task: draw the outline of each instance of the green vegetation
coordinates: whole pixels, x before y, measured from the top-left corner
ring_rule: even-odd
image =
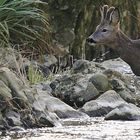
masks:
[[[39,69],[34,67],[31,65],[30,67],[29,65],[28,72],[28,79],[30,84],[36,84],[40,82],[46,81],[46,79],[42,73]]]
[[[41,51],[45,51],[48,46],[46,38],[48,35],[50,30],[48,22],[48,16],[42,9],[40,5],[44,5],[46,4],[40,1],[30,0],[0,0],[0,47],[8,47],[10,46],[15,47],[19,47],[20,45],[20,50],[25,50],[31,52],[35,50],[39,53]],[[44,36],[45,33],[45,38]]]

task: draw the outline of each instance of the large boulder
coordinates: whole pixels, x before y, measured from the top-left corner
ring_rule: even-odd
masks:
[[[11,100],[13,99],[17,101],[20,106],[24,106],[24,103],[27,104],[27,100],[28,100],[25,94],[24,90],[26,87],[24,83],[12,72],[7,68],[6,67],[2,67],[0,70],[1,91],[1,95],[4,99],[5,100],[9,100],[7,99]]]
[[[50,96],[45,90],[44,92],[38,89],[37,88],[37,93],[35,96],[34,94],[35,100],[33,103],[33,109],[36,111],[45,112],[45,111],[54,113],[60,118],[72,118],[83,117],[87,117],[87,115],[81,112],[74,109],[60,100],[52,96]]]
[[[116,58],[118,59],[113,59],[107,60],[101,63],[101,64],[104,68],[114,70],[119,72],[123,74],[123,73],[128,74],[132,74],[133,76],[133,73],[129,65],[120,58]]]
[[[38,115],[39,113],[34,111],[32,105],[35,99],[34,98],[34,93],[32,89],[27,86],[12,72],[7,68],[3,67],[1,68],[0,69],[0,112],[1,110],[0,117],[0,129],[11,129],[14,127],[21,126],[25,128],[37,127],[48,126],[56,126],[60,125],[60,123],[57,118],[56,115],[50,112],[45,112],[44,114]]]
[[[123,104],[119,106],[114,109],[105,116],[105,120],[140,120],[140,108],[139,108],[133,104]]]
[[[104,93],[99,97],[95,100],[90,101],[86,103],[85,104],[80,110],[81,111],[82,111],[92,117],[96,117],[103,116],[107,114],[111,111],[118,106],[122,105],[120,104],[125,104],[126,102],[121,98],[119,94],[112,90],[110,90]]]
[[[65,102],[66,103],[74,107],[76,106],[77,107],[84,105],[86,102],[96,98],[100,95],[99,91],[96,88],[92,83],[93,82],[89,82],[89,77],[90,79],[91,75],[87,75],[86,77],[80,73],[77,74],[63,75],[55,80],[56,81],[51,82],[50,86],[51,86],[53,90],[52,94],[58,98],[59,98]]]

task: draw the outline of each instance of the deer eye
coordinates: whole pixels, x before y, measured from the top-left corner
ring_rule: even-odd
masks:
[[[103,32],[107,32],[107,29],[104,28],[102,31]]]

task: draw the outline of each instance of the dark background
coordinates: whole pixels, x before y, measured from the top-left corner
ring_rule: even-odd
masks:
[[[140,38],[140,0],[45,0],[48,4],[49,13],[50,19],[50,23],[52,30],[52,34],[51,38],[54,47],[60,46],[62,48],[69,50],[70,54],[73,55],[74,58],[79,59],[86,59],[90,60],[97,59],[95,60],[102,59],[107,59],[117,57],[115,53],[106,46],[100,46],[93,47],[89,46],[85,43],[85,39],[93,32],[100,21],[100,11],[99,13],[100,6],[104,6],[102,5],[107,4],[110,6],[115,6],[119,8],[121,17],[121,28],[125,34],[126,34],[133,39],[135,39]],[[63,51],[59,52],[58,53],[60,56],[63,55]],[[58,49],[54,49],[55,51],[53,52],[57,53],[57,50]]]

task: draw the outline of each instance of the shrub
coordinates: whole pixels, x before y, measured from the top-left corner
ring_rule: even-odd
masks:
[[[48,20],[48,15],[44,12],[40,6],[41,5],[45,5],[47,4],[40,1],[30,0],[0,0],[0,47],[8,47],[10,46],[19,47],[19,49],[28,51],[29,54],[29,52],[33,53],[34,50],[37,53],[42,53],[42,52],[47,50],[48,48],[48,35],[50,30]]]

